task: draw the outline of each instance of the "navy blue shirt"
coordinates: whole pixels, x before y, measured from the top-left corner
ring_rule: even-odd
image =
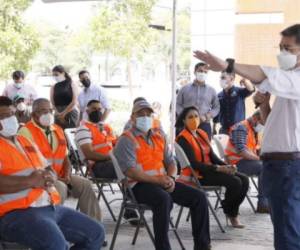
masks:
[[[219,100],[220,104],[220,112],[216,118],[214,120],[215,123],[220,122],[223,129],[229,129],[232,125],[245,119],[245,98],[251,95],[254,91],[249,91],[248,89],[234,86],[227,92],[224,91],[226,90],[221,91],[218,95]]]

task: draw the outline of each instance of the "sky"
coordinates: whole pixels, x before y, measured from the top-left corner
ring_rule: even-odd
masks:
[[[87,25],[89,19],[92,14],[93,16],[93,7],[98,1],[81,1],[75,2],[53,3],[45,3],[40,0],[35,0],[31,7],[26,11],[25,16],[26,20],[36,23],[40,22],[42,20],[48,23],[53,25],[58,28],[64,28],[69,27],[73,29],[82,27]],[[171,11],[173,0],[160,0],[153,10],[154,11]],[[190,1],[186,0],[178,0],[178,9],[182,8],[188,5]]]

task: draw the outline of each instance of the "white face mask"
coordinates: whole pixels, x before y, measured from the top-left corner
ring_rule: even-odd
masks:
[[[264,129],[264,125],[263,125],[259,123],[254,127],[255,132],[257,132],[258,133],[263,131]]]
[[[5,137],[9,137],[14,136],[16,135],[19,127],[19,124],[17,119],[15,115],[14,115],[7,118],[0,120],[0,123],[2,127],[2,130],[0,130],[0,134]]]
[[[16,89],[21,89],[23,87],[24,83],[14,83],[14,87],[18,88]]]
[[[61,74],[57,76],[54,76],[54,80],[57,82],[61,82],[65,80],[66,79],[64,75]]]
[[[289,70],[295,67],[297,63],[297,55],[292,54],[289,52],[285,50],[282,50],[277,56],[278,63],[280,68],[284,70]]]
[[[137,117],[136,120],[136,127],[140,130],[146,133],[152,128],[152,117],[144,116],[140,117]]]
[[[25,111],[27,107],[25,103],[23,102],[22,102],[18,104],[16,108],[17,110],[23,112],[21,111]]]
[[[54,124],[54,118],[53,114],[49,113],[45,114],[44,114],[40,116],[39,121],[42,126],[47,127],[48,127]]]
[[[223,79],[222,80],[221,78],[220,83],[221,88],[225,89],[229,86],[227,82],[227,80]]]
[[[202,72],[196,72],[196,80],[200,82],[205,82],[207,78],[207,74]]]

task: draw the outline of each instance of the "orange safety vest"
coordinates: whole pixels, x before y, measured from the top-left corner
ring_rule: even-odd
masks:
[[[152,130],[151,140],[152,138],[153,145],[149,145],[142,136],[135,136],[132,132],[132,130],[127,130],[122,134],[132,140],[135,146],[136,153],[137,169],[138,169],[151,176],[160,176],[166,174],[165,167],[163,162],[164,158],[165,142],[164,138],[159,131]],[[130,185],[133,185],[137,182],[129,178]]]
[[[56,149],[54,153],[53,151],[47,137],[46,136],[44,132],[31,121],[27,123],[26,122],[25,126],[30,132],[34,141],[34,142],[38,147],[42,154],[55,171],[59,177],[64,177],[64,172],[63,163],[65,159],[67,152],[67,145],[64,133],[62,129],[58,126],[54,124],[51,127],[56,136],[58,143],[57,149]]]
[[[26,156],[22,153],[14,146],[5,139],[0,136],[0,146],[1,150],[0,155],[0,174],[4,176],[28,176],[37,169],[41,169],[43,168],[41,160],[35,148],[29,140],[22,136],[16,136],[16,140],[19,142],[23,149]],[[37,188],[29,188],[13,193],[0,193],[0,216],[2,216],[9,212],[13,210],[21,209],[25,209],[31,206],[31,204],[38,200],[43,193],[45,189]],[[59,204],[60,200],[59,194],[54,187],[47,193],[49,193],[52,204]]]
[[[258,146],[256,138],[255,132],[250,123],[248,120],[244,120],[234,125],[230,128],[229,133],[230,137],[233,130],[237,128],[238,125],[243,125],[246,127],[247,131],[247,138],[246,145],[247,149],[251,151],[255,154],[257,153],[257,148]],[[241,160],[242,158],[237,152],[235,147],[231,140],[229,140],[226,148],[225,153],[227,160],[230,164],[235,164]]]
[[[97,124],[86,121],[84,124],[91,132],[92,136],[92,141],[93,149],[97,152],[106,155],[111,151],[116,142],[116,138],[113,134],[112,129],[108,124],[104,124],[103,127],[102,131],[100,131],[99,126],[99,124]]]
[[[197,130],[198,137],[195,137],[191,132],[186,129],[185,129],[181,131],[181,133],[177,136],[176,140],[178,141],[180,137],[184,137],[187,142],[189,143],[193,150],[195,157],[198,162],[202,162],[207,164],[211,164],[210,157],[209,155],[211,150],[210,145],[209,139],[205,131],[198,129]],[[177,180],[184,183],[188,185],[192,185],[194,186],[195,184],[190,166],[182,166],[180,176]],[[198,180],[199,179],[203,178],[199,170],[195,170],[196,176],[197,174]]]

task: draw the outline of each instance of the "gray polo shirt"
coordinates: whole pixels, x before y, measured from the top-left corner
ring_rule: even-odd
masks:
[[[136,148],[136,144],[127,136],[123,135],[121,136],[120,136],[116,145],[114,148],[114,153],[123,172],[125,172],[130,168],[136,168],[137,164]],[[172,153],[169,147],[168,148],[167,140],[163,132],[161,134],[163,135],[165,140],[164,163],[165,167],[167,167],[172,164],[176,164],[176,162]],[[142,136],[142,137],[149,145],[153,145],[153,142],[151,138],[153,133],[152,129],[147,136],[143,134],[144,133],[140,131],[136,128],[134,126],[131,130],[134,136]]]
[[[214,88],[206,84],[200,85],[194,82],[186,85],[181,88],[177,96],[176,105],[176,112],[178,116],[184,108],[191,106],[195,106],[199,109],[200,115],[204,115],[210,112],[213,118],[217,116],[220,110],[220,105],[218,97],[216,92]]]

